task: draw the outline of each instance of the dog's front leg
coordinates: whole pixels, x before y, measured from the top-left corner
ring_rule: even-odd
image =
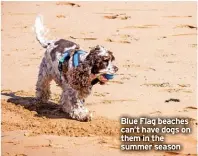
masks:
[[[71,118],[81,121],[90,121],[92,118],[92,114],[87,110],[89,109],[85,108],[83,102],[78,97],[77,91],[74,89],[68,86],[65,86],[62,93],[61,98],[62,110],[70,115]]]

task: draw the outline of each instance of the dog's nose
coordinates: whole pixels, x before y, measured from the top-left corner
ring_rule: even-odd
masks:
[[[118,71],[118,67],[114,66],[114,71],[117,72]]]

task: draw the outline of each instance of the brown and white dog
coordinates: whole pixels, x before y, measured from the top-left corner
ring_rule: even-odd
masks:
[[[90,121],[92,118],[92,114],[84,105],[84,100],[91,92],[93,85],[97,83],[104,84],[106,80],[103,74],[115,74],[118,70],[118,68],[112,64],[115,59],[112,53],[108,50],[101,46],[97,46],[91,49],[90,51],[80,55],[79,60],[80,64],[76,67],[73,66],[72,63],[74,53],[80,49],[79,45],[71,41],[63,39],[55,40],[46,40],[44,36],[45,36],[46,30],[43,25],[42,16],[37,16],[35,22],[35,29],[37,40],[39,41],[43,48],[46,48],[46,50],[39,69],[38,80],[36,86],[36,93],[37,99],[41,102],[47,102],[50,96],[50,83],[53,79],[62,89],[62,93],[60,103],[63,111],[69,114],[71,118],[81,121]],[[69,52],[69,59],[63,62],[62,67],[62,75],[59,69],[60,60],[66,51]],[[102,77],[101,79],[98,77]]]

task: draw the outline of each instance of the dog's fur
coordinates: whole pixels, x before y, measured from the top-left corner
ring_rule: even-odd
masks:
[[[53,79],[63,90],[60,101],[63,111],[69,114],[71,118],[81,121],[88,121],[92,119],[92,114],[85,107],[83,102],[86,97],[90,95],[93,84],[99,83],[103,84],[99,79],[95,79],[91,78],[105,73],[109,73],[114,74],[119,69],[111,63],[115,60],[113,53],[100,46],[93,47],[90,52],[80,56],[80,63],[78,67],[72,67],[72,58],[75,51],[80,49],[79,45],[73,42],[64,39],[54,40],[48,41],[44,37],[46,31],[43,25],[42,18],[41,16],[37,16],[35,23],[35,30],[37,39],[40,43],[46,50],[40,66],[37,84],[36,85],[36,95],[38,100],[42,102],[47,102],[50,96],[50,83]],[[64,52],[70,49],[70,59],[63,64],[63,71],[61,76],[58,68],[59,60]]]

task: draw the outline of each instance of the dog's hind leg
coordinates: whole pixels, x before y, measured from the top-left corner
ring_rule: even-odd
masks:
[[[36,87],[36,95],[37,99],[41,102],[47,102],[50,97],[51,92],[50,89],[50,83],[52,79],[51,75],[50,74],[49,69],[47,67],[47,63],[45,58],[44,57],[40,65],[39,73],[37,82]]]
[[[67,85],[65,85],[63,91],[63,92],[61,96],[61,100],[62,110],[67,113],[68,113],[70,117],[79,121],[90,121],[92,117],[92,114],[87,110],[89,109],[85,108],[82,102],[83,101],[78,98],[77,92],[76,90],[72,88]]]

